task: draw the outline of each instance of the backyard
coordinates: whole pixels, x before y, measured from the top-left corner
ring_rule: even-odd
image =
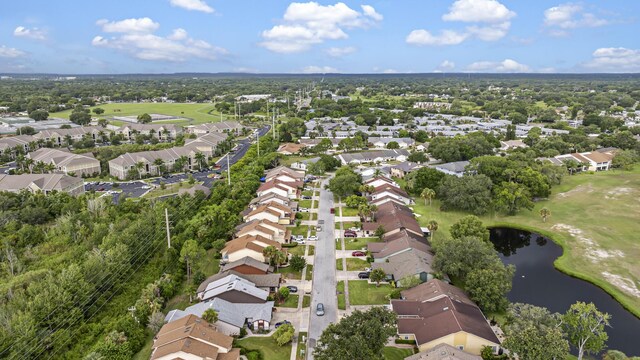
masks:
[[[289,360],[291,352],[291,345],[290,343],[284,346],[279,346],[272,337],[249,337],[242,339],[236,340],[237,344],[248,350],[257,350],[261,352],[263,359],[276,360]]]
[[[547,200],[537,202],[531,212],[525,210],[514,216],[505,216],[497,214],[490,214],[480,217],[487,226],[508,226],[539,233],[549,237],[564,248],[564,253],[555,263],[556,267],[564,272],[591,282],[605,289],[633,313],[640,315],[640,264],[637,260],[640,256],[640,244],[637,235],[640,231],[640,166],[628,172],[616,171],[600,172],[593,174],[582,174],[565,177],[562,184],[553,188],[553,195]],[[430,220],[436,220],[439,226],[433,237],[448,236],[450,226],[463,216],[468,215],[460,212],[443,212],[439,210],[440,202],[434,201],[432,205],[425,206],[422,201],[417,201],[414,210],[419,215],[418,222],[425,227]],[[551,216],[544,223],[538,212],[544,207],[551,211]]]
[[[348,282],[349,290],[349,297],[350,305],[379,305],[388,304],[389,302],[388,296],[394,288],[394,287],[388,284],[382,284],[378,287],[374,284],[370,284],[365,280],[352,281],[354,280]]]

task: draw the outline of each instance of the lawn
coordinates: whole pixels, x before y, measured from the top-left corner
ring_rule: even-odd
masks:
[[[305,280],[310,281],[312,280],[313,274],[313,265],[308,264],[306,267],[307,267],[305,276]]]
[[[294,255],[298,255],[303,256],[305,252],[305,249],[306,245],[302,245],[296,244],[296,246],[292,247],[286,247],[282,248],[284,249],[289,253]]]
[[[344,240],[345,246],[345,250],[361,250],[366,247],[367,243],[372,242],[379,242],[379,238],[345,238]]]
[[[370,264],[367,261],[356,258],[348,258],[346,259],[347,271],[364,271],[365,267],[366,267]],[[343,258],[342,260],[341,258],[336,260],[336,269],[339,270],[343,270],[342,262]]]
[[[337,284],[336,289],[337,293],[338,309],[343,310],[347,309],[346,308],[346,304],[344,290],[345,292],[345,286],[344,281],[339,281]]]
[[[304,295],[303,300],[303,302],[302,307],[305,308],[309,307],[311,302],[311,297],[308,295]]]
[[[405,358],[414,354],[414,350],[411,348],[402,348],[390,347],[386,347],[383,349],[384,359],[389,360],[402,360]]]
[[[299,296],[295,294],[290,294],[286,300],[282,303],[276,304],[276,306],[280,307],[293,308],[297,308],[299,299]]]
[[[300,220],[313,220],[314,218],[314,214],[309,212],[299,212],[299,213],[301,216]]]
[[[299,200],[298,202],[298,206],[302,208],[306,208],[310,209],[312,206],[312,200]]]
[[[158,187],[152,189],[147,193],[145,195],[146,198],[155,198],[174,194],[178,193],[180,189],[189,189],[193,187],[197,184],[199,184],[199,182],[192,184],[187,183],[189,182],[184,181],[178,183],[166,185],[164,189],[161,188],[161,186],[156,186]]]
[[[302,195],[305,196],[313,196],[313,190],[306,190],[302,192]]]
[[[563,255],[555,261],[555,267],[568,274],[591,282],[601,287],[624,305],[627,309],[640,316],[640,266],[640,249],[638,238],[640,229],[640,165],[630,172],[613,171],[565,176],[563,184],[553,187],[553,195],[547,200],[537,202],[531,212],[525,210],[514,216],[504,216],[496,214],[489,214],[481,217],[487,226],[509,226],[539,233],[551,238],[564,249]],[[419,217],[420,226],[425,226],[432,218],[438,222],[439,228],[434,237],[445,236],[452,224],[466,214],[458,212],[439,212],[439,201],[434,201],[432,206],[424,206],[422,201],[418,201],[413,210],[423,216]],[[539,211],[543,206],[551,210],[551,216],[544,223],[539,215]],[[602,261],[598,256],[607,257],[606,261]]]
[[[308,254],[309,256],[313,256],[315,253],[315,246],[313,245],[308,245],[309,247]]]
[[[237,344],[248,350],[257,350],[261,352],[263,359],[276,360],[289,360],[291,353],[291,343],[284,346],[278,346],[272,337],[249,337],[242,339],[236,340]]]
[[[278,269],[274,272],[282,274],[282,277],[288,279],[293,279],[300,280],[302,275],[300,271],[295,271],[290,267],[284,267]]]
[[[340,228],[341,223],[344,230],[349,229],[356,226],[356,222],[336,222],[335,225],[335,229],[340,229]]]
[[[306,357],[306,343],[303,343],[303,336],[306,339],[307,332],[300,332],[298,336],[297,346],[296,359],[304,360]],[[305,353],[302,352],[304,349]]]
[[[105,110],[105,113],[99,116],[109,119],[115,116],[122,116],[139,115],[144,113],[155,114],[171,115],[183,118],[184,119],[163,121],[153,123],[170,123],[183,125],[207,123],[221,121],[220,113],[216,112],[214,106],[208,103],[113,103],[109,104],[102,104],[91,108],[99,107]],[[72,110],[67,110],[62,112],[52,113],[49,116],[68,119]],[[223,115],[223,120],[230,120],[232,116]],[[122,122],[113,122],[119,124]],[[121,111],[113,111],[117,109]]]
[[[350,208],[346,207],[342,207],[342,216],[358,216],[358,209]]]
[[[301,235],[305,237],[307,236],[307,231],[308,233],[309,226],[305,225],[301,225],[299,226],[289,227],[290,230],[292,235]]]
[[[387,300],[387,296],[394,288],[390,285],[386,284],[382,284],[378,287],[374,284],[369,284],[367,280],[348,281],[349,291],[349,297],[350,305],[381,305],[390,303],[388,298]]]

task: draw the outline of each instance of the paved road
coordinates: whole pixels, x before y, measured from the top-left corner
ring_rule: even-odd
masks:
[[[310,349],[308,358],[312,360],[311,349],[324,330],[329,324],[337,321],[338,310],[337,307],[336,284],[336,271],[335,267],[336,261],[335,248],[336,250],[334,231],[334,214],[330,214],[330,210],[333,206],[333,194],[324,188],[328,181],[328,179],[321,183],[320,198],[318,216],[319,223],[323,221],[323,223],[318,225],[322,227],[322,231],[317,232],[318,240],[316,243],[313,280],[312,300],[309,329],[308,333]],[[316,315],[315,310],[318,303],[323,303],[325,308],[325,315],[320,317]]]
[[[252,136],[245,139],[238,141],[238,147],[234,154],[230,154],[229,162],[231,166],[241,159],[246,153],[252,144],[253,136]],[[223,171],[227,169],[227,157],[225,156],[216,163],[216,164],[220,166],[220,170]],[[266,126],[259,129],[258,132],[260,137],[264,136],[270,130],[270,126]]]

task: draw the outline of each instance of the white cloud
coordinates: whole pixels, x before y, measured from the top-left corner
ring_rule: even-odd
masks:
[[[23,26],[20,26],[16,27],[13,34],[17,37],[23,37],[35,40],[39,40],[42,41],[46,40],[46,33],[45,31],[38,28],[27,28]]]
[[[428,31],[423,29],[418,30],[414,30],[406,37],[406,42],[413,45],[456,45],[461,43],[466,40],[469,35],[464,33],[460,33],[452,30],[445,30],[441,31],[439,35],[434,35]]]
[[[326,53],[330,56],[335,57],[340,57],[354,53],[354,52],[358,50],[354,47],[333,47],[326,49]]]
[[[105,19],[98,20],[96,24],[102,28],[102,31],[109,33],[151,33],[157,30],[160,25],[147,17],[142,18],[133,18],[110,22]]]
[[[509,30],[511,24],[510,19],[516,16],[516,13],[510,10],[504,5],[496,0],[457,0],[450,7],[448,12],[441,17],[445,21],[454,21],[470,23],[475,23],[477,24],[468,26],[463,30],[453,30],[447,29],[441,30],[439,34],[435,35],[428,30],[422,29],[413,30],[406,38],[407,43],[415,45],[457,45],[469,39],[475,38],[484,41],[496,41],[506,36]]]
[[[529,66],[519,63],[514,60],[510,59],[506,59],[501,62],[497,62],[485,61],[475,62],[471,64],[467,67],[467,71],[478,72],[486,72],[509,73],[515,73],[532,72]]]
[[[207,13],[213,13],[215,10],[211,7],[203,0],[170,0],[170,4],[173,6],[183,8],[188,10],[199,11]]]
[[[399,71],[395,69],[387,69],[383,70],[383,73],[386,74],[395,74],[399,73]]]
[[[456,0],[451,6],[448,13],[447,13],[442,16],[442,20],[449,21],[476,22],[495,23],[506,22],[517,14],[506,7],[506,6],[495,0]]]
[[[216,60],[219,56],[229,53],[225,49],[214,46],[203,40],[190,38],[186,30],[179,28],[174,30],[171,35],[164,37],[154,34],[153,28],[157,29],[160,25],[147,18],[142,19],[129,19],[117,22],[99,21],[98,23],[105,32],[120,32],[125,34],[108,38],[96,35],[92,41],[92,46],[114,49],[129,54],[137,59],[156,61],[183,62],[193,58]],[[145,20],[143,21],[127,21],[129,20]]]
[[[327,73],[338,73],[338,71],[336,68],[328,66],[308,66],[302,69],[302,73],[308,74]]]
[[[263,31],[261,35],[264,40],[260,45],[274,52],[285,53],[301,52],[309,49],[314,45],[322,43],[328,40],[335,40],[349,38],[345,30],[360,28],[366,29],[382,20],[382,16],[370,5],[362,5],[363,13],[359,12],[340,2],[333,5],[321,5],[316,2],[298,3],[293,2],[289,5],[283,17],[283,24],[277,25],[268,30]]]
[[[551,35],[558,36],[562,36],[567,35],[566,30],[584,27],[599,27],[609,24],[609,21],[604,19],[599,18],[595,15],[584,10],[582,5],[573,3],[564,3],[550,8],[544,11],[544,24],[550,28],[556,28],[549,31]]]
[[[640,72],[640,49],[631,49],[619,47],[615,48],[600,48],[594,51],[592,55],[592,59],[584,64],[584,67],[590,71],[623,73],[628,72]]]
[[[438,68],[442,70],[450,70],[455,68],[455,63],[451,61],[447,60],[444,60],[439,66]]]
[[[0,57],[3,58],[17,58],[26,55],[26,53],[22,51],[15,48],[10,48],[3,45],[1,46],[0,47]]]

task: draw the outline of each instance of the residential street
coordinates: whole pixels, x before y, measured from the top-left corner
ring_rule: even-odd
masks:
[[[316,341],[320,336],[323,331],[329,324],[337,321],[338,308],[337,310],[335,255],[334,216],[330,211],[333,206],[333,194],[324,188],[328,183],[329,179],[325,179],[321,184],[318,216],[319,224],[323,230],[317,232],[318,240],[316,243],[314,266],[312,300],[310,311],[310,318],[308,334],[309,338],[309,359],[313,358],[311,353]],[[318,303],[324,303],[325,316],[316,316],[316,307]]]

